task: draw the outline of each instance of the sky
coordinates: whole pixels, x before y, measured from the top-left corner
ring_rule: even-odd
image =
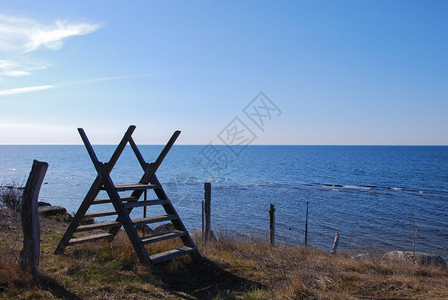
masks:
[[[225,143],[315,145],[448,145],[448,1],[385,0],[345,1],[102,1],[10,1],[0,0],[0,144],[82,144],[76,128],[83,127],[93,144],[117,144],[129,125],[136,125],[134,140],[139,144],[164,144],[175,130],[182,130],[178,144],[221,144]]]

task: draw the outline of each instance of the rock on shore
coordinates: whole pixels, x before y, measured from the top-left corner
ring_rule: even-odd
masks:
[[[68,214],[67,210],[63,207],[59,206],[53,206],[50,204],[43,202],[39,202],[38,205],[38,213],[40,216],[48,218],[49,217],[57,215],[63,215]]]
[[[405,261],[403,262],[413,263],[424,266],[434,266],[446,268],[446,263],[442,257],[438,255],[434,254],[430,254],[421,252],[403,251],[393,251],[384,254],[384,259],[399,261]]]

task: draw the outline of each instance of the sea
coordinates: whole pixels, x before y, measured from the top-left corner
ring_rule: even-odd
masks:
[[[338,250],[353,253],[374,249],[381,252],[396,250],[413,250],[437,254],[448,259],[448,146],[255,146],[240,147],[210,144],[206,145],[174,145],[160,166],[156,174],[188,230],[200,230],[202,226],[202,203],[204,199],[204,182],[211,182],[211,226],[215,234],[241,235],[269,240],[269,206],[275,204],[276,243],[304,247],[306,224],[308,246],[330,251],[336,233],[340,235]],[[0,150],[0,185],[24,186],[34,159],[47,162],[49,166],[38,200],[65,207],[71,214],[76,212],[97,174],[84,145],[1,145]],[[143,171],[131,148],[127,146],[110,175],[114,183],[137,183],[142,175]],[[155,161],[164,146],[144,145],[138,147],[147,162]],[[95,152],[101,162],[108,162],[115,149],[113,145],[94,145]],[[159,207],[150,207],[147,214],[162,214]],[[90,211],[111,209],[97,205],[91,207]],[[133,217],[141,217],[143,212],[136,209],[132,212]],[[155,196],[150,191],[148,199]]]

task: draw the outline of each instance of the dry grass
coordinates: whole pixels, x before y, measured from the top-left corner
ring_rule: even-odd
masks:
[[[154,274],[140,264],[125,234],[121,234],[110,244],[104,242],[90,243],[68,248],[63,255],[53,255],[54,250],[65,229],[59,222],[41,222],[42,233],[40,275],[36,281],[19,271],[18,264],[21,236],[18,215],[0,215],[0,299],[214,299],[448,299],[448,270],[402,264],[381,260],[377,254],[363,259],[353,259],[347,254],[329,255],[318,250],[307,250],[291,247],[271,247],[262,241],[249,237],[242,238],[226,235],[220,235],[217,242],[206,245],[198,244],[201,257],[183,257],[158,266]],[[167,241],[147,250],[154,252],[172,247],[173,243]]]

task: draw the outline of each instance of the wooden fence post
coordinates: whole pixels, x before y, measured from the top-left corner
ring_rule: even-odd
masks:
[[[275,209],[274,204],[270,204],[269,214],[270,220],[270,244],[271,246],[275,246]]]
[[[204,212],[205,208],[204,202],[205,203],[204,201],[201,202],[202,206],[201,208],[202,210],[201,209],[202,217],[202,230],[201,234],[202,232],[201,238],[202,236],[202,243],[204,243],[205,239],[205,210]]]
[[[339,234],[337,233],[336,232],[333,245],[330,251],[331,256],[332,255],[336,254],[337,246],[338,246]]]
[[[308,206],[309,202],[307,200],[306,205],[306,212],[305,229],[305,250],[307,247],[308,231]]]
[[[23,269],[29,272],[34,278],[36,274],[39,262],[40,248],[40,231],[38,213],[38,198],[41,186],[47,170],[48,168],[48,163],[35,160],[34,159],[31,171],[24,189],[23,193],[21,213],[21,218],[23,233],[23,248],[20,254],[20,264]]]
[[[205,214],[205,242],[208,242],[210,238],[211,228],[211,184],[210,182],[204,182],[205,196],[204,210]]]

